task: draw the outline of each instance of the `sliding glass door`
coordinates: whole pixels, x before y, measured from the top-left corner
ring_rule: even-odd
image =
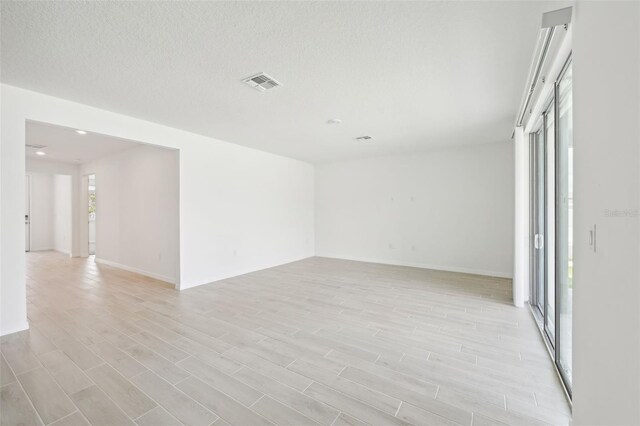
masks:
[[[556,250],[556,280],[558,288],[557,314],[557,323],[558,336],[556,349],[558,366],[565,381],[571,382],[572,370],[572,306],[573,278],[573,131],[572,108],[572,69],[570,63],[561,76],[556,88],[556,96],[558,100],[558,125],[556,203],[556,227],[557,231]]]
[[[569,392],[571,392],[572,352],[572,326],[573,251],[573,147],[571,65],[569,61],[556,83],[552,98],[540,118],[537,130],[530,135],[531,149],[531,290],[530,302],[545,337],[554,355],[554,360]]]

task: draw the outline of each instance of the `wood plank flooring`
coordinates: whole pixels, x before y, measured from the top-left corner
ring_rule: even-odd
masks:
[[[241,425],[418,425],[569,425],[570,412],[549,358],[529,311],[511,306],[511,280],[322,258],[312,258],[179,292],[163,282],[95,263],[90,259],[72,259],[54,252],[27,253],[27,289],[30,330],[1,338],[1,425]]]

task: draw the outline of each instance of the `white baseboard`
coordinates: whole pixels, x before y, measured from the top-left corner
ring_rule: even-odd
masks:
[[[396,266],[403,266],[451,272],[465,273],[490,277],[505,278],[512,279],[512,274],[510,273],[460,267],[439,266],[435,265],[416,263],[405,262],[399,263],[393,263],[385,260],[366,258],[359,258],[331,255],[317,255],[314,257],[323,257],[336,259],[357,261],[371,263],[382,264]],[[178,290],[184,290],[202,285],[209,284],[226,279],[279,266],[303,260],[313,256],[306,256],[266,267],[243,271],[238,273],[227,276],[217,277],[205,282],[194,284],[182,284]]]
[[[211,280],[204,282],[189,285],[184,283],[180,285],[179,290],[184,290],[200,286],[235,277],[255,272],[262,270],[268,269],[296,262],[313,257],[314,256],[304,256],[292,259],[281,263],[270,265],[271,266],[262,267],[240,271],[237,273],[212,278]]]
[[[165,282],[176,285],[177,281],[175,278],[167,277],[162,275],[147,271],[137,268],[111,261],[96,257],[95,258],[95,262],[127,271],[139,274]]]
[[[513,279],[513,273],[486,270],[462,267],[448,266],[418,263],[393,261],[368,258],[364,258],[330,255],[317,255],[317,257],[321,257],[346,260],[358,261],[363,262],[397,266],[403,266],[442,271],[462,273],[485,276],[492,277]]]
[[[29,329],[29,325],[28,321],[24,321],[17,324],[14,324],[8,327],[2,327],[0,331],[0,336],[5,336],[11,334]]]
[[[70,251],[60,249],[54,248],[56,247],[52,247],[50,248],[34,248],[29,250],[29,252],[37,252],[52,251],[60,253],[67,255],[70,255]]]

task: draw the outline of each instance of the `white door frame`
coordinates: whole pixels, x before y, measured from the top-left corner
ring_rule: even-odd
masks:
[[[29,252],[30,250],[31,231],[30,227],[31,219],[31,176],[27,174],[25,176],[25,252]]]

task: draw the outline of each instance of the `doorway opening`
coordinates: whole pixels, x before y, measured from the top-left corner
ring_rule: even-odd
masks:
[[[55,173],[51,170],[30,168],[25,175],[25,252],[57,251],[66,255],[71,255],[72,249],[72,176],[59,173]]]
[[[26,181],[25,228],[26,250],[32,252],[59,251],[71,256],[70,263],[60,262],[61,257],[52,253],[26,254],[35,268],[46,263],[48,267],[80,265],[97,274],[113,269],[138,274],[130,278],[132,283],[151,283],[158,281],[179,286],[179,154],[177,150],[82,130],[27,120],[25,140]]]

